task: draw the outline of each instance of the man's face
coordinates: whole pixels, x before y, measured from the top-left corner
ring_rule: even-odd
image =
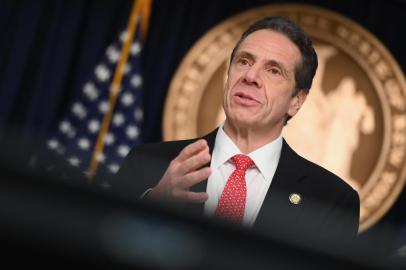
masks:
[[[225,87],[223,105],[228,121],[237,128],[251,128],[265,130],[275,128],[275,126],[282,128],[285,122],[286,114],[293,116],[298,110],[302,103],[298,95],[292,97],[295,87],[295,68],[301,60],[301,55],[299,50],[295,44],[282,34],[271,30],[263,29],[252,33],[241,43],[230,66],[227,81]],[[300,94],[305,95],[304,90]]]

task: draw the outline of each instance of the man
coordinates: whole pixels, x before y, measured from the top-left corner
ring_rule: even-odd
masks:
[[[201,139],[169,142],[145,145],[131,151],[113,184],[113,189],[132,197],[163,201],[167,203],[179,204],[191,211],[230,220],[269,234],[288,237],[307,236],[311,239],[337,238],[349,239],[357,235],[359,214],[359,199],[357,193],[341,179],[324,169],[298,156],[281,137],[282,130],[287,121],[297,113],[306,99],[317,67],[317,56],[310,40],[296,24],[283,17],[268,17],[256,22],[245,31],[232,52],[224,94],[223,106],[226,116],[224,124],[214,131]]]

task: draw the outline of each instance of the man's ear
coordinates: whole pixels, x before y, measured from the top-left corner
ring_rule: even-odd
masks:
[[[292,117],[298,112],[304,103],[307,97],[308,91],[304,89],[301,89],[292,97],[288,113],[289,116]]]

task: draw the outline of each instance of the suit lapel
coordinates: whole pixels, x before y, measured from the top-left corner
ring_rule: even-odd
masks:
[[[290,195],[295,194],[302,196],[302,187],[301,181],[305,176],[305,169],[300,158],[289,146],[284,139],[283,142],[280,159],[274,176],[254,225],[254,229],[257,229],[263,232],[270,231],[279,231],[292,223],[301,212],[303,208],[303,200],[296,205],[290,201]]]
[[[287,225],[291,225],[302,211],[303,207],[303,202],[296,204],[290,203],[289,196],[292,194],[299,194],[301,197],[304,193],[303,186],[301,181],[305,176],[305,167],[300,156],[297,155],[283,139],[283,142],[280,159],[273,179],[270,187],[265,197],[264,201],[254,225],[254,229],[264,232],[273,230],[279,231]],[[194,214],[203,214],[204,208],[204,203],[193,203],[186,206],[187,210]],[[215,140],[218,128],[202,138],[207,140],[210,152],[211,155],[214,148]],[[206,192],[207,186],[207,179],[192,187],[191,190],[195,192]]]

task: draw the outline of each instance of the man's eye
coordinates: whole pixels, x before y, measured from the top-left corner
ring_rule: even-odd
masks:
[[[249,63],[250,62],[246,59],[242,59],[244,58],[240,59],[239,58],[239,62],[238,60],[239,64],[244,65],[248,65]]]
[[[279,69],[275,68],[271,68],[270,71],[273,75],[280,75],[281,73],[281,71]]]

